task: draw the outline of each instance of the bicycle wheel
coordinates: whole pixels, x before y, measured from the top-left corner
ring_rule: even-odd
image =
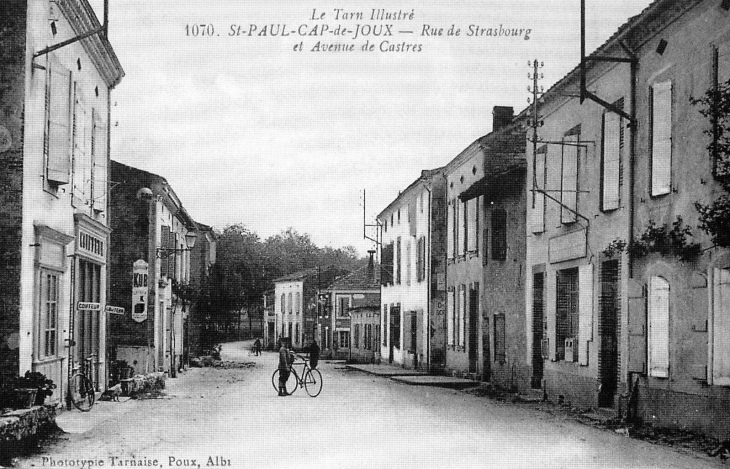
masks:
[[[293,370],[290,374],[289,379],[286,384],[292,387],[290,389],[288,386],[287,390],[289,394],[293,394],[297,390],[298,386],[298,377]],[[272,385],[277,393],[279,389],[279,369],[277,368],[272,375]]]
[[[304,385],[307,392],[311,397],[316,397],[320,394],[323,384],[321,373],[316,369],[310,369],[306,374],[304,380]]]
[[[70,383],[69,390],[70,398],[74,406],[81,411],[85,412],[90,411],[95,401],[95,393],[93,384],[89,378],[81,374],[75,374],[72,378]]]

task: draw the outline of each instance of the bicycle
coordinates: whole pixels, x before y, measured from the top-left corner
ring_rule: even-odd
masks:
[[[70,400],[77,409],[84,412],[90,411],[96,399],[95,390],[92,380],[89,378],[94,354],[83,360],[83,362],[73,368],[74,373],[69,382],[69,388],[68,392]]]
[[[303,357],[297,356],[303,361],[294,363],[290,366],[291,378],[293,375],[293,387],[289,390],[289,394],[294,394],[299,387],[303,387],[310,397],[316,397],[320,394],[323,384],[321,373],[316,369],[311,368],[308,360]],[[277,368],[272,375],[272,384],[277,393],[279,389],[279,369]],[[296,371],[295,365],[302,365],[301,374]]]

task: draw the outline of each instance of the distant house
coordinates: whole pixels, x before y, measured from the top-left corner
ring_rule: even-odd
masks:
[[[445,258],[446,237],[445,194],[445,180],[442,168],[426,170],[378,215],[378,224],[382,227],[381,264],[381,353],[383,360],[407,367],[439,372],[445,368],[446,285],[445,280],[446,269]]]
[[[368,265],[335,280],[326,288],[320,291],[320,312],[318,320],[317,335],[322,353],[326,355],[341,358],[349,358],[352,344],[351,337],[351,318],[350,313],[352,309],[368,306],[379,308],[380,300],[380,276],[379,269],[375,266],[372,253]],[[374,333],[379,334],[380,324]]]
[[[276,339],[285,338],[290,339],[293,347],[301,348],[307,345],[315,337],[317,321],[317,293],[327,288],[335,278],[348,272],[347,270],[334,266],[323,268],[318,267],[302,270],[273,280],[275,287],[274,299]]]
[[[350,330],[351,334],[349,359],[353,361],[370,363],[373,362],[381,362],[380,353],[381,349],[380,340],[381,332],[380,327],[380,308],[379,303],[372,305],[357,306],[349,309],[350,321]]]

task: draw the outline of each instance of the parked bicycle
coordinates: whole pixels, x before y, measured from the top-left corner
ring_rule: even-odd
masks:
[[[73,368],[74,373],[69,382],[69,389],[68,391],[70,399],[74,406],[81,411],[86,412],[90,411],[94,403],[96,398],[94,385],[90,377],[94,355],[87,357],[82,362]]]
[[[321,373],[316,369],[311,368],[307,359],[298,355],[296,356],[302,361],[295,361],[290,367],[290,377],[289,382],[293,383],[288,393],[293,394],[299,387],[303,387],[310,397],[317,397],[321,392],[323,384]],[[277,368],[272,375],[272,384],[277,393],[279,389],[279,369]],[[301,371],[297,372],[295,366],[302,366]]]

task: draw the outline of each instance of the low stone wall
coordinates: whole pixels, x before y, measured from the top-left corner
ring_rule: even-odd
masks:
[[[128,392],[132,395],[135,395],[158,391],[164,389],[166,376],[164,372],[155,372],[145,375],[136,375],[128,380],[129,386]]]
[[[54,405],[43,405],[25,409],[19,409],[4,414],[0,416],[0,464],[15,453],[21,451],[31,443],[34,443],[40,435],[55,428],[56,408]]]

